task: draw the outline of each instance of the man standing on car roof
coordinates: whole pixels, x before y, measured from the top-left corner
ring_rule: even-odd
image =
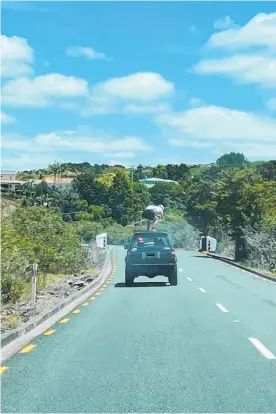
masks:
[[[156,224],[157,226],[158,221],[164,217],[164,206],[162,205],[154,206],[156,205],[151,205],[147,207],[146,208],[143,213],[142,217],[148,220],[147,225],[147,231],[149,231],[151,221],[153,221],[152,230],[155,230]]]

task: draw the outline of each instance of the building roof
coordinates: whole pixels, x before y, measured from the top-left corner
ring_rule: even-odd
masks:
[[[16,175],[16,171],[6,170],[1,170],[1,174],[3,174]]]
[[[15,180],[11,179],[12,180],[8,179],[5,179],[1,178],[0,180],[0,184],[23,184],[25,181],[16,180],[15,178]]]
[[[56,179],[52,176],[46,176],[40,181],[43,181],[47,183],[48,184],[70,184],[73,180],[74,178],[63,177],[61,178],[56,177]]]
[[[147,178],[139,180],[141,182],[146,182],[144,181],[151,182],[170,182],[177,183],[177,181],[166,179],[157,178],[151,177],[153,178]]]

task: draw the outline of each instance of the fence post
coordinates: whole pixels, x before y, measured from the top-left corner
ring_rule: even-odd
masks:
[[[37,263],[34,263],[33,266],[32,283],[31,301],[31,306],[34,307],[35,305],[36,300],[36,296],[37,278],[37,270],[38,266]]]

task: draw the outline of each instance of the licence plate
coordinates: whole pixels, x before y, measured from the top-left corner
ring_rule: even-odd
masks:
[[[142,253],[142,259],[153,259],[160,258],[160,253],[158,252],[152,253],[148,252],[150,253]]]

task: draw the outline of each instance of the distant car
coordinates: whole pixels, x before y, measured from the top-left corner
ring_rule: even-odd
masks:
[[[167,232],[161,231],[149,232],[151,231],[141,231],[134,233],[130,241],[129,245],[125,245],[125,249],[127,249],[127,254],[125,260],[125,284],[129,285],[133,284],[135,278],[139,276],[145,276],[151,278],[161,275],[167,277],[171,286],[176,286],[178,282],[177,271],[177,258],[174,248]]]

